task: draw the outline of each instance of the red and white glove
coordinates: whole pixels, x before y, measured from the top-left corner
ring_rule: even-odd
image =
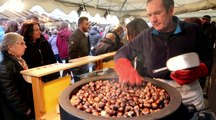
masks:
[[[125,84],[129,83],[129,85],[141,85],[143,79],[133,67],[131,63],[128,59],[124,58],[122,58],[118,59],[115,63],[115,69],[119,76],[119,80],[120,82]]]
[[[208,74],[208,70],[207,66],[203,63],[202,62],[199,66],[191,69],[183,70],[178,70],[171,73],[170,76],[171,78],[181,85],[188,84],[193,82],[199,78],[202,77],[206,76]]]

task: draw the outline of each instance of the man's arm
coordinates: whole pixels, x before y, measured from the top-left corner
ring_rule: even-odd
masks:
[[[139,54],[142,50],[142,46],[143,44],[142,40],[144,40],[143,35],[145,34],[142,34],[137,37],[132,41],[125,45],[117,51],[117,52],[114,58],[115,60],[115,69],[119,76],[119,81],[123,83],[127,84],[127,83],[131,85],[139,85],[141,84],[143,79],[136,70],[131,63],[131,60],[135,58],[137,55],[138,52]]]
[[[133,60],[140,52],[141,54],[143,49],[143,45],[145,38],[144,31],[143,33],[138,35],[135,39],[129,42],[127,43],[129,44],[126,44],[118,50],[114,58],[115,61],[121,58],[126,58],[130,60]]]
[[[77,36],[74,34],[73,33],[69,39],[69,59],[72,59],[80,57],[78,55],[79,53],[78,52],[79,40],[78,36]]]

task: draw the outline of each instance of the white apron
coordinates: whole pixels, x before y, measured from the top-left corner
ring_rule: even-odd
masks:
[[[168,84],[172,86],[178,90],[176,91],[179,91],[181,95],[183,104],[188,105],[192,104],[195,105],[196,109],[199,110],[203,109],[205,106],[204,102],[203,93],[200,85],[198,80],[197,80],[192,83],[183,85],[179,85],[176,81],[172,80],[166,80],[155,78],[157,80]]]

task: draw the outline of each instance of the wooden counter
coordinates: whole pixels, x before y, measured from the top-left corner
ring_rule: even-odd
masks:
[[[115,55],[115,52],[111,52],[111,53],[104,54],[97,56],[87,56],[75,59],[73,59],[69,60],[69,63],[61,64],[63,63],[57,63],[43,66],[30,69],[22,71],[21,70],[21,74],[28,76],[40,77],[53,73],[63,70],[65,70],[71,68],[78,67],[78,66],[86,64],[91,62],[95,62],[102,61],[102,60],[107,58],[112,57]]]
[[[69,85],[71,81],[69,76],[68,76],[61,78],[45,83],[43,83],[41,77],[45,76],[46,75],[60,71],[65,70],[89,63],[94,62],[96,63],[96,68],[99,69],[103,68],[103,64],[102,60],[107,58],[112,57],[115,55],[115,52],[104,54],[97,56],[87,56],[75,59],[69,60],[69,63],[61,64],[63,63],[57,63],[43,66],[30,69],[21,71],[21,75],[22,74],[27,78],[32,81],[32,85],[34,101],[35,110],[36,120],[49,120],[49,117],[45,117],[48,116],[49,112],[53,115],[53,111],[55,111],[56,107],[59,104],[53,105],[54,103],[58,103],[58,97],[61,92],[62,91]],[[51,103],[52,105],[47,105]]]

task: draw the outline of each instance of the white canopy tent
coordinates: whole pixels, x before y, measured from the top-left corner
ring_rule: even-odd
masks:
[[[30,10],[32,12],[36,12],[40,14],[45,14],[50,17],[58,19],[59,18],[64,19],[62,20],[67,20],[71,22],[77,22],[79,17],[76,11],[74,10],[69,13],[70,14],[65,14],[64,12],[57,8],[53,10],[53,11],[49,13],[44,10],[41,6],[35,5],[37,6],[33,6]],[[105,24],[112,24],[114,25],[119,24],[119,20],[116,15],[109,15],[105,18],[100,16],[100,14],[98,14],[98,13],[93,16],[91,16],[89,12],[85,11],[84,11],[82,12],[81,12],[80,16],[85,16],[89,18],[89,21],[96,23]]]
[[[48,16],[50,15],[53,17],[58,17],[69,20],[70,21],[75,21],[77,20],[77,16],[73,14],[75,14],[77,10],[82,6],[85,11],[87,16],[93,16],[93,17],[97,14],[99,14],[101,18],[103,17],[106,11],[112,16],[117,15],[121,22],[126,18],[129,18],[130,16],[135,17],[141,17],[145,19],[146,19],[146,13],[145,9],[146,3],[147,0],[9,0],[10,1],[20,1],[23,3],[23,7],[26,10],[34,9],[32,8],[36,5],[41,7]],[[178,17],[182,18],[189,17],[201,17],[205,14],[209,14],[213,19],[216,18],[216,0],[174,0],[175,2],[175,13]],[[4,5],[8,0],[1,0],[0,5]],[[20,6],[22,7],[22,5],[20,5],[14,4],[17,6],[14,9],[19,7]],[[101,21],[103,19],[97,19],[97,21]],[[108,23],[111,20],[107,20]],[[2,11],[0,8],[0,12]],[[95,18],[91,18],[89,19],[93,19]]]

